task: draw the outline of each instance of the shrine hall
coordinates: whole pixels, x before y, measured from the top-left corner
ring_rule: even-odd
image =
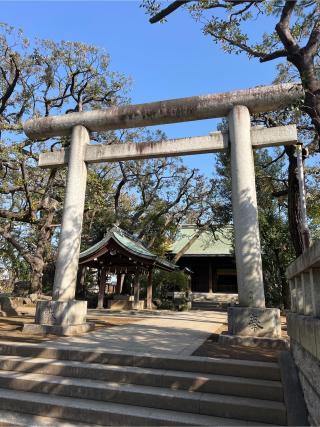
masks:
[[[113,299],[108,301],[108,308],[131,309],[152,308],[152,274],[155,269],[171,272],[179,269],[179,267],[151,252],[140,240],[117,226],[113,226],[101,240],[86,250],[80,253],[79,260],[79,268],[80,272],[78,276],[79,286],[82,286],[85,280],[85,274],[87,267],[98,270],[99,285],[98,308],[103,308],[103,303],[105,292],[107,274],[115,274],[117,277],[117,283]],[[121,295],[122,288],[125,275],[134,275],[133,297]],[[147,274],[148,280],[146,301],[140,301],[140,277]]]

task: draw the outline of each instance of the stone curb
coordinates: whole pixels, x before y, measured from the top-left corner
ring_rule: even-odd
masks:
[[[289,344],[288,340],[277,338],[252,337],[250,336],[238,336],[234,335],[220,334],[218,340],[219,343],[226,345],[241,345],[247,347],[254,347],[267,348],[281,350],[289,350]]]

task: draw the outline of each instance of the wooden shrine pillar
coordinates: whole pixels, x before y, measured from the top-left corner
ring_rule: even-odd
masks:
[[[105,294],[106,278],[106,268],[107,267],[103,266],[100,271],[99,286],[99,291],[98,298],[97,309],[103,309],[104,298]]]
[[[192,274],[188,275],[188,292],[191,293],[192,293],[192,279],[191,275]]]
[[[115,294],[121,294],[124,281],[125,275],[126,274],[119,274],[118,272],[117,277],[117,282],[115,290]]]
[[[150,270],[148,273],[147,293],[146,298],[146,308],[151,310],[152,308],[152,278],[153,270]]]
[[[137,272],[136,273],[134,276],[134,309],[139,309],[140,291],[140,274],[141,273]]]
[[[87,269],[85,265],[80,265],[77,276],[76,293],[77,296],[85,297],[85,281],[86,271]]]
[[[217,265],[215,263],[214,265],[212,277],[213,284],[212,289],[213,287],[213,293],[218,292],[218,280],[217,267],[216,269]]]
[[[212,263],[209,259],[208,268],[208,292],[211,293],[213,292],[213,274],[212,267]]]

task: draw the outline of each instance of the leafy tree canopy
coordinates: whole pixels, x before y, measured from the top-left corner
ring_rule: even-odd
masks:
[[[63,205],[66,173],[65,169],[41,170],[37,165],[40,152],[59,149],[69,144],[69,137],[33,141],[24,136],[21,123],[33,116],[47,116],[114,106],[129,102],[128,94],[130,79],[110,69],[110,58],[105,51],[92,46],[76,42],[54,42],[50,40],[38,40],[31,42],[24,37],[22,32],[3,24],[0,27],[0,127],[1,131],[0,152],[0,237],[1,252],[6,257],[2,264],[9,269],[17,269],[16,277],[26,272],[20,267],[27,264],[30,270],[32,291],[41,291],[43,272],[55,256]],[[89,170],[83,232],[83,248],[100,239],[109,227],[115,223],[128,230],[134,232],[159,254],[164,254],[171,235],[185,216],[186,212],[192,210],[199,221],[206,220],[214,208],[214,182],[202,176],[197,170],[187,168],[180,159],[162,159],[153,161],[124,162],[91,166]],[[157,141],[166,137],[160,132],[149,132],[143,129],[95,133],[91,135],[92,143],[114,144],[133,143],[149,140]]]

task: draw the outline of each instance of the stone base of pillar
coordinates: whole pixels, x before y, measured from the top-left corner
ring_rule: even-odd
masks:
[[[140,300],[137,302],[133,302],[132,307],[133,310],[144,310],[145,306],[145,302],[144,300]]]
[[[233,345],[245,347],[254,347],[270,349],[277,350],[288,351],[290,347],[288,339],[278,338],[247,336],[220,334],[218,338],[219,344],[226,345]]]
[[[80,334],[94,329],[94,323],[86,323],[87,307],[87,301],[81,301],[71,300],[69,301],[38,301],[36,306],[35,323],[33,324],[25,324],[23,328],[23,333],[44,334],[67,335],[65,336]]]
[[[265,308],[243,307],[228,307],[228,335],[249,336],[257,337],[280,338],[281,336],[281,327],[280,310],[275,308]]]

